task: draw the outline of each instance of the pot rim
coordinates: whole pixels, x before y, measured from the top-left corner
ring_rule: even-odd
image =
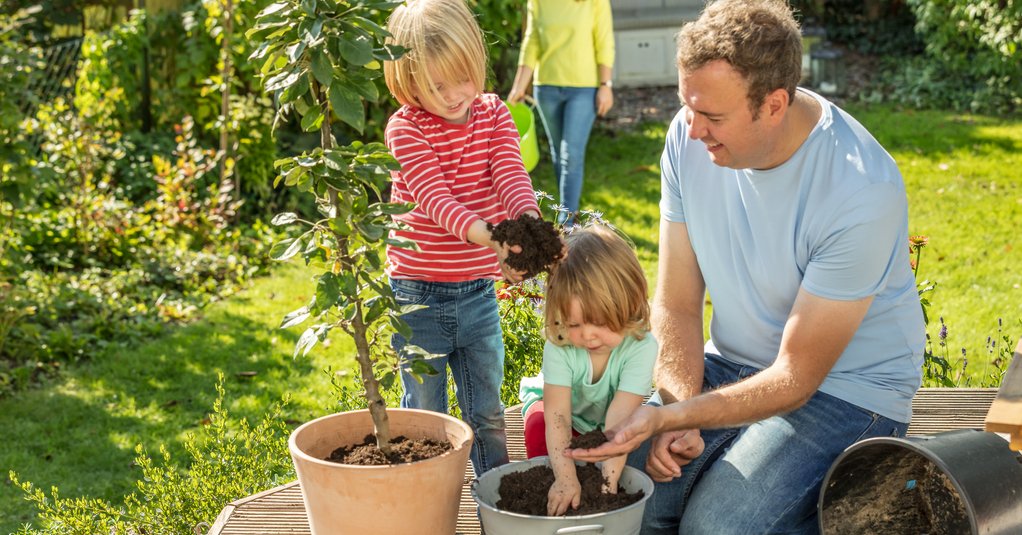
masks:
[[[353,415],[361,413],[369,413],[368,409],[345,411],[324,415],[308,421],[292,431],[288,439],[288,447],[291,454],[298,457],[304,462],[330,467],[345,467],[351,469],[374,470],[385,470],[424,463],[434,462],[456,454],[462,448],[471,447],[474,435],[472,429],[466,422],[447,414],[422,409],[400,408],[387,408],[388,412],[416,413],[454,423],[468,431],[468,436],[462,444],[452,444],[452,449],[438,456],[413,462],[381,465],[358,465],[334,462],[312,456],[296,445],[296,439],[300,432],[320,422],[340,417]]]

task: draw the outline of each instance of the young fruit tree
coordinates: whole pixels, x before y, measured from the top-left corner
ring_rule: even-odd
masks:
[[[392,217],[412,210],[412,204],[386,202],[384,192],[398,164],[382,143],[356,141],[341,147],[330,127],[336,118],[362,134],[366,126],[364,102],[376,102],[380,96],[376,80],[382,76],[382,61],[400,57],[406,50],[383,42],[389,34],[379,25],[399,3],[376,0],[287,0],[265,7],[246,36],[259,44],[249,59],[259,64],[265,91],[273,96],[278,106],[274,127],[290,115],[299,119],[302,131],[319,133],[319,147],[275,162],[278,173],[274,186],[282,184],[314,197],[318,213],[312,221],[292,212],[276,214],[272,224],[296,226],[298,230],[272,247],[271,257],[283,261],[301,254],[307,266],[321,270],[311,302],[283,317],[282,329],[312,321],[296,344],[294,356],[304,355],[338,327],[353,339],[364,392],[373,419],[378,448],[385,454],[390,454],[390,436],[386,406],[379,389],[391,386],[398,375],[400,361],[389,341],[395,331],[410,339],[411,331],[400,316],[415,308],[398,306],[383,271],[382,251],[386,243],[411,248],[415,244],[390,238],[390,231],[402,227]],[[414,373],[433,373],[420,348],[408,346],[404,349],[414,357],[407,364]]]

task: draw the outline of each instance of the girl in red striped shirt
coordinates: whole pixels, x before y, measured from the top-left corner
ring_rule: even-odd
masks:
[[[535,194],[521,158],[517,131],[507,108],[494,94],[483,94],[487,58],[480,28],[463,0],[411,0],[396,9],[388,21],[389,42],[411,49],[398,60],[383,62],[386,85],[402,107],[389,118],[385,140],[402,169],[393,173],[392,202],[415,202],[416,208],[398,218],[407,228],[392,233],[393,238],[416,242],[417,249],[387,246],[388,274],[398,303],[427,306],[403,317],[413,329],[410,341],[396,334],[392,344],[400,351],[410,342],[437,356],[426,361],[440,373],[417,380],[402,368],[402,406],[448,412],[447,367],[452,371],[462,416],[476,432],[471,455],[476,476],[508,461],[503,411],[499,396],[503,373],[504,348],[494,288],[495,279],[521,280],[522,276],[504,263],[510,249],[492,240],[489,225],[525,214],[540,218]]]

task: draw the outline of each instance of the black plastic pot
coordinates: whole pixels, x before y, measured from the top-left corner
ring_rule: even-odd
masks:
[[[847,535],[867,533],[900,533],[1022,535],[1022,457],[1008,447],[1008,442],[996,434],[970,430],[958,430],[930,436],[906,438],[872,438],[853,444],[838,457],[829,470],[823,483],[818,504],[820,531],[826,535]]]

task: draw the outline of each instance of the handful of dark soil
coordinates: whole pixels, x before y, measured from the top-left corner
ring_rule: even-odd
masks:
[[[547,495],[555,479],[553,471],[548,465],[541,465],[519,472],[508,473],[502,476],[498,491],[500,497],[495,506],[500,510],[535,516],[547,516]],[[579,508],[573,509],[569,508],[564,516],[578,516],[613,511],[640,501],[644,495],[641,489],[634,493],[625,492],[619,485],[616,494],[604,494],[601,489],[606,482],[599,467],[594,464],[587,463],[582,465],[576,465],[576,471],[581,487],[582,493]]]
[[[604,432],[598,429],[596,429],[574,437],[573,436],[568,446],[573,449],[590,449],[595,448],[609,441]]]
[[[375,436],[369,433],[361,444],[340,447],[334,450],[325,460],[341,464],[369,466],[408,463],[437,457],[452,449],[452,445],[448,442],[437,441],[429,438],[410,439],[402,435],[395,437],[391,440],[391,455],[385,455],[377,446]]]
[[[510,253],[505,262],[513,269],[525,272],[525,278],[531,278],[553,266],[563,255],[563,243],[559,234],[552,223],[523,214],[516,219],[507,219],[495,226],[489,225],[493,240],[509,246],[519,245],[523,250],[519,253]]]

